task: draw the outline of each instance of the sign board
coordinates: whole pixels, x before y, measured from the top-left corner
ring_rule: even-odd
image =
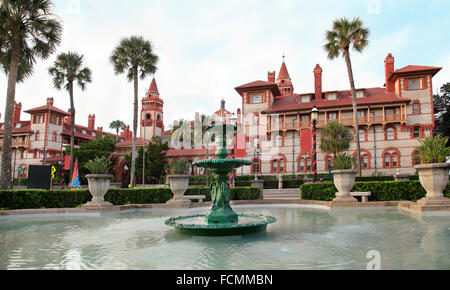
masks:
[[[19,172],[23,172],[23,168],[22,167],[18,167],[17,170]]]
[[[31,165],[29,166],[28,183],[28,189],[33,189],[50,190],[51,182],[51,166],[36,166]]]

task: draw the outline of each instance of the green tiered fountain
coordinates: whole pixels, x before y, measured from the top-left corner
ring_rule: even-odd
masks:
[[[210,186],[210,191],[212,202],[212,208],[207,215],[201,215],[172,218],[166,221],[166,225],[175,227],[178,232],[192,235],[203,236],[223,236],[240,235],[262,231],[266,230],[267,225],[276,222],[276,218],[271,216],[243,214],[239,215],[233,211],[230,205],[230,176],[233,171],[245,165],[251,165],[251,161],[239,159],[227,159],[229,154],[226,148],[226,132],[235,131],[237,126],[230,124],[216,124],[209,126],[206,130],[214,132],[219,141],[218,148],[216,155],[217,159],[211,159],[194,162],[193,166],[212,170],[213,175],[213,179]]]

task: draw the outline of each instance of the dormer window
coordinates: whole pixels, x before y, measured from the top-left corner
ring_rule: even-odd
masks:
[[[18,129],[22,127],[22,124],[21,123],[17,123],[16,126],[17,130]]]
[[[253,95],[252,98],[252,102],[253,104],[257,104],[262,103],[262,95]]]
[[[82,134],[87,134],[87,131],[86,130],[82,130]]]
[[[306,95],[302,96],[302,100],[301,98],[302,103],[306,103],[310,102],[310,95]]]
[[[420,78],[416,78],[412,79],[408,79],[408,90],[416,90],[420,89]]]
[[[357,98],[364,98],[365,97],[365,93],[364,90],[360,90],[356,92]]]
[[[327,98],[329,101],[333,101],[337,99],[337,94],[335,93],[329,93],[327,94]]]

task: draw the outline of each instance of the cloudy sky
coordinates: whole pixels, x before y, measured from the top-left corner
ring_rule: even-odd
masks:
[[[77,51],[85,56],[85,63],[93,71],[93,82],[87,86],[87,91],[75,90],[75,104],[77,111],[77,123],[87,126],[88,114],[96,114],[96,126],[102,126],[109,131],[109,122],[119,119],[128,124],[132,124],[133,88],[124,75],[116,76],[109,61],[110,54],[121,38],[133,35],[141,35],[152,42],[156,53],[160,58],[155,76],[164,103],[166,129],[175,119],[193,119],[196,112],[209,115],[218,109],[222,98],[226,100],[228,109],[235,112],[241,103],[241,97],[235,92],[234,87],[256,80],[266,80],[268,71],[279,71],[283,54],[297,93],[313,92],[313,69],[318,62],[323,68],[324,90],[349,89],[344,59],[329,61],[323,49],[325,31],[331,28],[332,22],[338,17],[360,17],[371,32],[369,47],[361,54],[354,52],[352,56],[356,87],[376,87],[384,85],[384,59],[389,52],[395,56],[396,69],[409,65],[426,65],[444,67],[434,80],[434,91],[450,80],[450,56],[449,19],[450,2],[446,0],[419,1],[387,0],[326,1],[278,0],[127,0],[55,0],[55,13],[63,20],[64,30],[62,43],[57,52]],[[35,68],[34,75],[17,86],[16,101],[21,102],[25,110],[45,104],[46,97],[55,98],[55,106],[65,110],[70,107],[68,92],[54,90],[48,70],[56,58],[56,54],[45,61],[39,61]],[[139,94],[141,99],[150,84],[152,75],[140,82]],[[0,92],[6,95],[7,77],[0,72]],[[3,120],[5,101],[4,97],[0,101],[0,110]],[[24,113],[22,119],[29,119]]]

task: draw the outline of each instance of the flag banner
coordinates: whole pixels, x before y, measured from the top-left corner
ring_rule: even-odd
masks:
[[[301,146],[300,150],[301,150],[300,154],[302,155],[307,154],[311,154],[312,150],[312,130],[310,129],[303,129],[305,130],[301,130],[300,139]]]
[[[70,170],[70,156],[65,156],[64,159],[64,170]]]
[[[241,134],[236,137],[236,158],[245,158],[246,156],[246,148],[245,135]]]
[[[78,165],[78,161],[76,158],[75,167],[74,165],[74,170],[72,178],[70,185],[70,189],[73,190],[81,189],[80,181],[79,178]]]

